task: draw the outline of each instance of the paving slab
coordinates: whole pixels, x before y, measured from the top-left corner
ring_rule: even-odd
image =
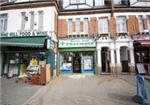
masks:
[[[136,94],[135,77],[135,76],[128,75],[130,76],[110,76],[112,75],[104,76],[102,75],[98,76],[78,75],[70,75],[66,76],[61,76],[55,79],[45,90],[42,94],[35,97],[31,99],[25,104],[32,105],[139,105],[132,100],[133,96]]]
[[[16,78],[7,79],[5,78],[1,78],[1,95],[2,103],[0,105],[22,105],[24,103],[37,92],[42,88],[42,86],[27,84],[29,83],[18,83],[14,82],[16,81]]]

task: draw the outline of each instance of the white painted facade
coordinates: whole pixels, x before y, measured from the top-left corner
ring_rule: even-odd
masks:
[[[137,6],[135,7],[140,6],[149,7],[150,5],[150,0],[130,0],[130,6]]]
[[[21,29],[21,22],[22,20],[21,13],[24,12],[26,13],[26,17],[28,17],[28,20],[26,22],[24,31],[40,31],[38,29],[39,22],[38,19],[39,18],[38,15],[38,11],[43,11],[43,30],[41,31],[55,31],[54,28],[54,21],[55,21],[54,17],[55,13],[57,14],[55,7],[45,7],[41,8],[34,8],[18,9],[4,11],[0,11],[1,16],[3,14],[7,14],[8,18],[7,28],[7,32],[19,32],[23,31]],[[30,12],[34,12],[34,29],[32,30],[30,28],[30,22],[31,24],[30,16]]]
[[[70,9],[82,9],[87,8],[98,7],[102,6],[101,7],[105,6],[105,4],[104,0],[63,0],[63,9],[67,9],[65,10]],[[78,4],[79,3],[79,5],[75,5]]]

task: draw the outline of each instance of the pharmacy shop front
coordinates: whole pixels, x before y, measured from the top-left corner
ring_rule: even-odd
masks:
[[[63,73],[95,73],[96,57],[95,50],[96,50],[95,46],[96,46],[94,39],[86,38],[88,39],[83,38],[85,39],[60,39],[59,42],[59,68],[60,74]]]

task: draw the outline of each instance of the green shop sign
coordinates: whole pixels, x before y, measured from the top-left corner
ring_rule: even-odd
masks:
[[[11,32],[7,33],[9,32],[4,32],[0,33],[0,36],[3,37],[14,37],[27,36],[44,36],[48,35],[48,31],[37,31],[39,32],[34,31],[32,32]]]
[[[60,39],[59,42],[59,48],[69,48],[82,47],[95,47],[96,46],[95,41],[94,39]]]

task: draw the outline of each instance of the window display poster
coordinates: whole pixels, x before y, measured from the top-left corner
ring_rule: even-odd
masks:
[[[71,72],[72,70],[72,63],[62,63],[61,67],[60,68],[61,71],[64,72]]]
[[[92,65],[93,67],[92,62],[92,57],[90,56],[84,56],[83,60],[84,64],[83,69],[86,70],[92,70]]]

